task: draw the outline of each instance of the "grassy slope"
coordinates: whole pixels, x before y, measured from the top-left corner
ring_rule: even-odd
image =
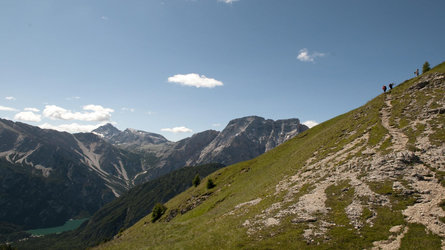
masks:
[[[302,239],[303,226],[287,222],[282,222],[282,226],[271,231],[261,232],[253,237],[247,236],[246,229],[242,225],[247,219],[251,220],[264,209],[268,208],[272,204],[283,198],[274,194],[276,185],[287,176],[295,174],[305,163],[309,158],[314,157],[319,160],[343,148],[343,146],[370,131],[369,146],[375,146],[384,141],[387,132],[380,122],[379,111],[384,105],[384,95],[380,95],[363,106],[350,112],[339,116],[308,130],[273,150],[252,160],[233,165],[220,170],[210,176],[215,182],[217,186],[211,190],[206,189],[204,180],[198,188],[191,188],[170,200],[166,205],[169,209],[167,215],[172,209],[184,207],[192,197],[197,197],[211,193],[207,200],[193,210],[178,216],[169,222],[163,221],[151,224],[149,215],[121,234],[119,238],[101,246],[103,248],[120,249],[151,248],[149,249],[194,248],[202,249],[207,248],[270,248],[277,247],[306,248],[310,247],[325,248],[337,247],[352,248],[359,246],[366,247],[375,240],[383,239],[388,236],[379,234],[379,227],[363,232],[364,236],[359,237],[343,238],[348,240],[338,241],[333,245],[308,246]],[[414,83],[416,79],[412,79],[395,88],[392,94],[400,102],[394,105],[394,110],[402,104],[402,93]],[[262,197],[258,205],[243,209],[232,215],[228,214],[236,205]],[[392,222],[399,223],[401,213],[382,213],[385,217],[380,217],[376,220],[383,224]],[[348,197],[337,200],[328,196],[328,201],[335,211],[342,211],[346,204]],[[445,72],[445,63],[431,70],[438,72]],[[341,225],[344,215],[340,214],[336,218]],[[437,140],[444,142],[439,129]],[[382,150],[389,145],[389,141],[381,145]],[[330,234],[335,237],[335,233],[346,233],[333,230]],[[341,187],[331,186],[334,195],[336,189]],[[409,117],[401,117],[409,123]],[[305,190],[301,189],[300,195],[304,194]],[[403,109],[398,115],[403,116]],[[384,228],[387,232],[388,223]],[[392,122],[399,122],[396,118]]]

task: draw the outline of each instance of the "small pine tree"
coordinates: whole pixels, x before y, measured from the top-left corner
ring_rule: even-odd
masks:
[[[196,174],[196,175],[193,180],[192,183],[194,187],[197,187],[200,183],[201,179],[199,174]]]
[[[154,207],[153,206],[152,215],[152,222],[154,222],[160,218],[165,212],[168,209],[161,203],[156,203]]]
[[[212,179],[208,179],[207,184],[207,189],[211,189],[215,187],[216,185],[214,183]]]
[[[430,65],[427,61],[423,64],[422,73],[424,73],[430,70],[431,68],[430,69]]]

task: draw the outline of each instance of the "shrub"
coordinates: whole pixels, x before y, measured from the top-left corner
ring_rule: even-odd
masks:
[[[160,203],[156,203],[154,207],[153,206],[152,215],[152,222],[154,222],[160,218],[165,212],[167,209],[164,205]]]
[[[198,174],[197,173],[192,182],[193,186],[197,187],[200,183],[201,179],[200,180],[200,175]]]
[[[214,183],[212,179],[208,179],[207,184],[207,189],[211,189],[215,187],[216,185]]]

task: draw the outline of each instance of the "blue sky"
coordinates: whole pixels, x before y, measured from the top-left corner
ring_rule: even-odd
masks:
[[[380,93],[382,85],[391,82],[399,83],[412,77],[414,71],[427,61],[433,66],[445,61],[445,33],[443,33],[445,0],[416,1],[411,0],[375,1],[338,0],[303,1],[295,0],[162,0],[133,1],[111,0],[66,1],[62,0],[42,1],[0,0],[0,117],[48,128],[64,129],[70,131],[85,131],[101,124],[111,122],[121,129],[129,127],[162,134],[174,141],[208,129],[222,130],[231,119],[252,115],[273,119],[299,118],[302,122],[311,121],[322,122],[362,105]]]

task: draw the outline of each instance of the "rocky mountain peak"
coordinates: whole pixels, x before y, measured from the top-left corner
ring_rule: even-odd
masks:
[[[99,127],[92,131],[92,133],[94,133],[104,138],[110,139],[111,138],[122,132],[110,123],[108,123],[104,125]]]
[[[219,133],[217,137],[205,148],[202,151],[199,158],[196,162],[200,164],[209,162],[212,159],[225,164],[232,164],[236,162],[255,157],[265,152],[290,139],[299,133],[309,129],[304,125],[300,124],[299,119],[292,119],[273,121],[275,120],[267,119],[257,116],[248,116],[241,118],[235,119],[229,122],[225,129]]]
[[[155,145],[170,142],[166,138],[159,134],[151,133],[144,131],[131,128],[128,128],[123,131],[121,131],[112,125],[113,124],[108,123],[108,124],[102,126],[92,131],[94,133],[102,137],[109,142],[116,145],[141,146],[151,144]]]
[[[122,132],[118,137],[122,144],[123,143],[128,143],[132,144],[136,143],[140,145],[151,144],[160,144],[169,142],[165,137],[159,134],[147,132],[145,131],[129,128],[128,128]]]

